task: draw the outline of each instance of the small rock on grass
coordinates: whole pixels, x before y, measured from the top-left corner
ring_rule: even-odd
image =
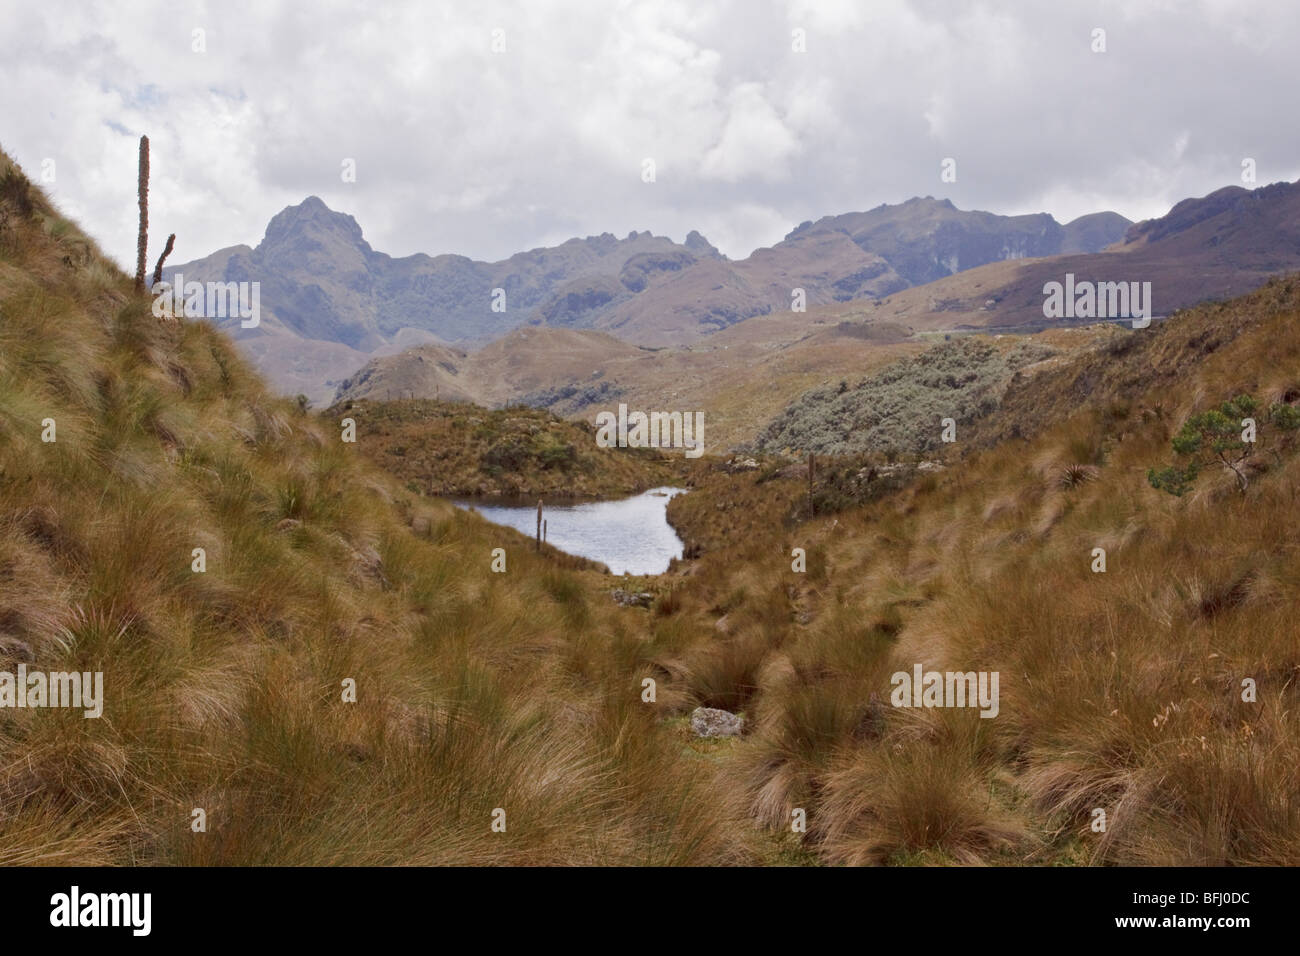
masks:
[[[691,725],[694,732],[701,737],[724,737],[739,736],[743,728],[743,718],[724,710],[712,708],[698,707],[691,714]]]
[[[654,599],[654,594],[649,592],[632,592],[622,589],[614,589],[611,593],[615,602],[622,606],[629,606],[650,607]]]

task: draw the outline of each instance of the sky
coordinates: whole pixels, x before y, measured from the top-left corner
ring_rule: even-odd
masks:
[[[357,219],[373,248],[394,255],[455,253],[489,261],[577,236],[648,230],[681,241],[695,228],[733,259],[779,241],[799,222],[927,195],[1006,215],[1048,211],[1060,221],[1109,208],[1136,220],[1164,214],[1177,201],[1222,187],[1300,179],[1299,3],[1256,4],[1240,0],[966,0],[710,0],[355,3],[340,0],[183,3],[0,0],[0,146],[122,265],[135,261],[137,138],[151,138],[150,227],[178,235],[173,261],[184,262],[240,242],[256,246],[273,214],[311,194]],[[1256,183],[1242,182],[1245,160],[1253,160]]]

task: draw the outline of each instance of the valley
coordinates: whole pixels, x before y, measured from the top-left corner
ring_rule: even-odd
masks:
[[[1197,303],[1239,295],[1265,282],[1269,275],[1300,268],[1300,258],[1277,250],[1300,249],[1300,184],[1277,184],[1250,191],[1234,186],[1176,205],[1166,218],[1132,225],[1122,239],[1099,252],[1070,252],[1048,257],[1019,257],[988,263],[879,297],[809,305],[805,312],[782,310],[751,316],[689,343],[647,349],[600,330],[526,325],[477,350],[459,351],[428,345],[373,360],[338,383],[339,398],[445,396],[489,406],[519,401],[544,406],[565,417],[593,422],[595,414],[624,402],[643,408],[689,407],[704,412],[720,450],[747,446],[784,408],[807,391],[845,380],[852,383],[896,360],[920,354],[940,335],[1021,332],[1056,338],[1055,348],[1080,346],[1098,334],[1087,330],[1102,313],[1076,314],[1073,295],[1056,320],[1044,316],[1051,288],[1101,288],[1105,307],[1131,316],[1135,309],[1158,319]],[[813,227],[806,224],[795,232],[808,239],[854,225],[852,217],[832,217]],[[1118,294],[1122,285],[1140,276],[1136,299]],[[932,210],[933,201],[884,208]],[[1059,334],[1080,329],[1081,337]],[[946,216],[959,214],[947,203]]]
[[[227,336],[204,321],[159,322],[129,279],[4,156],[0,194],[0,655],[5,667],[103,673],[102,720],[39,709],[0,710],[0,862],[93,865],[722,865],[1281,865],[1300,859],[1293,794],[1298,791],[1296,497],[1300,484],[1300,279],[1276,276],[1237,298],[1178,309],[1148,328],[1090,324],[1019,336],[914,337],[962,313],[933,309],[934,283],[872,302],[824,303],[795,316],[756,315],[687,346],[651,352],[591,329],[516,329],[522,347],[440,352],[429,380],[498,389],[559,387],[539,354],[585,347],[635,408],[703,408],[711,446],[704,458],[598,446],[591,424],[537,409],[483,408],[461,401],[353,396],[323,411],[275,394]],[[450,504],[443,496],[586,493],[615,498],[664,485],[688,488],[665,505],[684,552],[664,573],[621,576]],[[1245,485],[1215,466],[1184,471],[1189,425],[1245,393],[1261,422]],[[898,674],[966,674],[983,707],[892,706]],[[1016,260],[937,280],[984,295],[1059,271],[1060,260]],[[719,434],[741,443],[788,407],[795,410],[751,462],[711,452]],[[886,399],[900,403],[878,439],[840,449],[854,422]],[[935,441],[933,417],[960,397],[954,442]],[[724,711],[735,735],[702,736],[698,709]],[[796,452],[824,439],[811,488]],[[339,440],[342,413],[355,420],[357,443]],[[205,809],[207,831],[191,830],[193,808]],[[42,441],[43,420],[58,422],[57,441]]]

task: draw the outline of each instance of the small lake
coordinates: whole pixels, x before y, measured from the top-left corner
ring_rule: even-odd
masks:
[[[686,491],[679,488],[661,487],[621,500],[552,505],[544,502],[543,517],[547,524],[546,542],[563,551],[603,563],[615,574],[659,574],[667,571],[670,559],[682,557],[683,543],[665,518],[669,498]],[[536,499],[530,504],[488,504],[478,500],[459,499],[452,502],[461,508],[476,510],[488,521],[516,529],[532,538],[536,532]]]

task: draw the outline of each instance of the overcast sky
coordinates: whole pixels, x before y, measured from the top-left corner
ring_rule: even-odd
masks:
[[[52,197],[123,265],[134,261],[136,153],[140,133],[152,140],[152,229],[179,234],[173,261],[185,261],[237,243],[257,244],[273,214],[313,193],[357,218],[373,248],[395,255],[452,252],[490,260],[575,236],[648,230],[680,240],[694,227],[732,258],[778,241],[798,222],[927,194],[1003,214],[1049,211],[1061,221],[1107,208],[1137,219],[1163,214],[1176,200],[1242,181],[1242,159],[1256,160],[1258,185],[1300,177],[1299,4],[1216,0],[1013,0],[979,3],[932,0],[838,0],[429,2],[85,3],[4,1],[0,6],[0,143],[38,182],[53,159]],[[941,182],[941,162],[955,158],[957,182]],[[356,182],[342,182],[343,162],[355,159]],[[642,181],[646,158],[655,160],[655,182]],[[1105,52],[1093,52],[1096,28],[1105,30]],[[801,29],[807,52],[793,49]]]

